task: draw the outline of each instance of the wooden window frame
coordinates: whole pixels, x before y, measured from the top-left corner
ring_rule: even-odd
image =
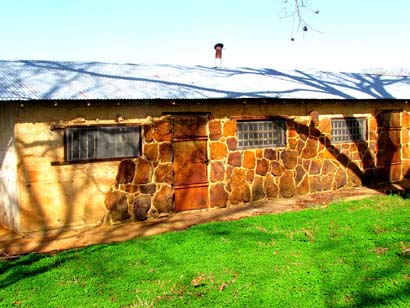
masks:
[[[365,117],[344,117],[342,118],[331,118],[331,142],[335,144],[349,143],[356,142],[368,142],[368,119]],[[355,125],[350,125],[353,123]]]

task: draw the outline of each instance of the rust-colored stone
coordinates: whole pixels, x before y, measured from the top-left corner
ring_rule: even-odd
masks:
[[[127,194],[123,192],[117,191],[109,191],[105,196],[105,205],[108,210],[109,210],[111,217],[111,219],[115,222],[128,220],[130,218],[130,214],[128,213],[128,209]]]
[[[139,189],[141,194],[145,194],[152,195],[155,193],[156,189],[156,184],[154,183],[150,183],[152,184],[143,184],[139,185]]]
[[[130,183],[134,180],[133,179],[135,172],[136,167],[134,162],[131,160],[124,160],[119,164],[118,173],[116,177],[116,185]]]
[[[259,176],[256,176],[253,182],[252,189],[252,200],[255,201],[263,199],[266,197],[264,189],[264,181],[263,177]]]
[[[295,179],[297,185],[299,185],[300,182],[304,177],[306,173],[305,169],[301,166],[297,166],[295,172],[296,172]]]
[[[400,125],[404,128],[408,128],[410,125],[410,114],[408,112],[404,111],[402,113],[402,125]]]
[[[322,191],[322,181],[320,176],[312,176],[310,177],[309,178],[309,183],[310,191],[311,193],[318,192]]]
[[[230,137],[226,139],[226,143],[228,147],[229,150],[232,151],[236,150],[237,148],[237,138],[235,137]]]
[[[294,175],[292,171],[285,171],[283,175],[281,176],[279,186],[279,191],[281,196],[287,198],[294,196],[295,192],[295,190]]]
[[[402,157],[405,159],[410,159],[410,148],[409,144],[404,144],[402,147]]]
[[[226,165],[225,176],[225,180],[228,181],[232,178],[233,170],[234,168],[233,167],[228,165],[227,167]]]
[[[320,138],[322,135],[319,129],[315,126],[311,126],[309,129],[309,135],[312,137]]]
[[[368,150],[368,146],[366,142],[361,142],[359,143],[358,143],[357,147],[357,151],[360,151],[358,152],[363,153],[367,151]]]
[[[278,155],[276,151],[272,149],[270,149],[269,148],[264,150],[264,158],[268,159],[269,160],[276,160],[278,159]]]
[[[127,200],[126,193],[119,191],[108,191],[105,195],[105,205],[108,210],[110,210],[118,203],[124,201],[122,200]]]
[[[377,129],[377,122],[375,118],[371,118],[369,121],[369,129],[370,131],[374,131],[374,133]]]
[[[228,197],[228,193],[225,191],[224,186],[222,183],[214,185],[210,187],[210,206],[213,207],[218,207],[222,208],[227,206]]]
[[[291,139],[288,139],[289,148],[292,150],[297,150],[298,142],[299,141],[294,138],[289,138]]]
[[[167,142],[165,143],[161,143],[159,146],[159,160],[162,162],[171,162],[173,158],[172,145],[171,143]]]
[[[302,152],[302,158],[306,159],[310,159],[316,157],[318,153],[318,140],[313,138],[308,138],[306,142],[305,146]]]
[[[210,143],[210,158],[213,160],[218,160],[226,158],[228,151],[226,145],[226,144],[218,142],[214,142]]]
[[[237,168],[236,167],[233,171],[232,179],[230,183],[231,185],[231,194],[229,198],[231,204],[236,204],[245,202],[245,203],[250,201],[250,190],[249,186],[245,180],[245,170]]]
[[[350,153],[350,159],[353,161],[357,161],[361,160],[361,156],[359,152],[352,152],[354,153]]]
[[[143,159],[138,159],[133,182],[135,184],[145,184],[151,182],[152,174],[153,172],[151,163]]]
[[[213,141],[219,140],[221,138],[222,134],[222,129],[221,122],[218,120],[214,120],[209,122],[209,139]]]
[[[295,128],[288,128],[288,138],[293,138],[297,136],[297,132]]]
[[[342,153],[340,153],[337,157],[337,161],[339,161],[341,165],[342,165],[346,167],[347,167],[350,161],[350,160],[346,154]]]
[[[286,122],[287,128],[289,129],[293,128],[294,129],[296,125],[295,121],[292,119],[287,119]]]
[[[330,134],[331,132],[331,122],[329,118],[324,118],[326,119],[322,119],[320,122],[319,128],[322,133],[325,134]]]
[[[268,174],[266,177],[265,184],[265,188],[266,194],[268,198],[278,198],[279,189],[275,182],[274,178],[272,175]]]
[[[158,159],[159,154],[158,149],[159,148],[157,143],[153,143],[149,144],[145,144],[144,147],[144,154],[147,160],[153,161],[157,161]]]
[[[301,154],[305,146],[305,141],[300,139],[299,139],[297,143],[297,147],[296,148],[298,152],[299,156]]]
[[[329,149],[325,149],[321,152],[320,156],[321,158],[326,159],[334,159],[335,157],[335,155],[332,150],[331,152]]]
[[[227,137],[236,136],[236,130],[237,128],[236,121],[232,120],[229,120],[225,122],[223,128],[223,136]]]
[[[241,165],[241,152],[232,152],[234,153],[230,153],[228,157],[228,164],[235,167],[240,167]]]
[[[296,129],[299,135],[300,139],[304,140],[308,140],[307,139],[309,135],[309,126],[307,126],[306,122],[298,124],[297,123]]]
[[[269,169],[269,162],[265,159],[258,159],[257,161],[256,170],[256,174],[263,176],[265,176]]]
[[[322,170],[322,175],[332,174],[333,175],[336,171],[337,168],[336,167],[332,162],[331,160],[324,160]]]
[[[251,169],[255,168],[256,159],[255,158],[255,154],[253,151],[248,150],[244,151],[243,166],[243,167],[247,169]]]
[[[310,126],[319,126],[319,112],[316,110],[314,110],[309,113],[310,119],[311,123],[310,121]]]
[[[277,161],[272,161],[271,164],[271,174],[275,176],[281,176],[283,173],[285,169],[282,164],[281,164]]]
[[[401,142],[403,144],[409,143],[410,141],[409,134],[409,130],[407,129],[402,129],[402,133]]]
[[[225,170],[224,165],[222,162],[216,161],[211,163],[210,178],[211,182],[222,181],[224,180]]]
[[[408,159],[404,159],[402,164],[404,165],[402,165],[403,171],[403,177],[408,178],[410,178],[410,160]]]
[[[310,167],[311,160],[303,159],[302,161],[302,165],[304,169],[308,172],[308,171]]]
[[[349,150],[352,154],[352,152],[357,152],[358,150],[358,145],[355,143],[351,143],[350,146]]]
[[[159,120],[154,122],[154,132],[153,134],[154,138],[157,142],[170,141],[171,141],[172,138],[171,133],[171,124],[169,120]]]
[[[354,171],[358,170],[357,168],[353,169],[349,168],[347,170],[347,177],[349,182],[354,186],[361,186],[362,184],[361,178],[361,174],[358,174]]]
[[[145,220],[147,219],[147,215],[149,210],[151,206],[151,199],[150,197],[145,195],[141,195],[141,196],[136,197],[132,205],[131,209],[132,213],[132,217],[136,220],[141,220],[139,221]]]
[[[246,172],[246,180],[248,183],[252,183],[254,179],[255,175],[255,172],[252,170],[250,170]]]
[[[126,186],[125,184],[123,190],[128,193],[133,194],[139,191],[139,185],[130,184],[126,184]]]
[[[320,174],[322,165],[322,162],[318,159],[313,159],[311,162],[309,170],[309,175],[315,175]]]
[[[172,212],[173,208],[173,192],[172,187],[167,185],[163,185],[160,189],[155,195],[152,202],[153,202],[154,207],[157,209],[158,213],[168,213]]]
[[[346,185],[347,181],[347,178],[346,173],[342,168],[338,168],[338,169],[335,175],[335,182],[334,180],[335,185],[335,189],[338,189]]]
[[[283,163],[286,169],[292,169],[296,168],[298,156],[297,158],[297,152],[292,150],[286,150],[288,151],[283,151],[280,156]]]
[[[332,185],[334,180],[334,174],[328,174],[324,176],[322,176],[321,186],[322,184],[322,191],[328,191],[332,189]]]
[[[145,125],[143,126],[144,134],[144,141],[147,143],[149,143],[153,141],[153,133],[152,126],[150,125]]]
[[[363,173],[361,177],[362,179],[362,184],[364,185],[368,185],[372,184],[373,181],[375,176],[375,170],[373,169],[367,169],[369,170],[365,170],[364,175]]]
[[[171,163],[163,163],[158,166],[155,171],[155,182],[159,183],[163,183],[172,184],[173,182],[173,167]]]
[[[298,194],[304,194],[309,193],[309,183],[308,176],[304,176],[301,180],[297,187],[296,192]]]

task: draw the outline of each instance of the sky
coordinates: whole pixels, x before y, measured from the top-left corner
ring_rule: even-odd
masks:
[[[305,18],[310,26],[318,30],[297,31],[297,22],[292,18],[284,18],[283,9],[291,7],[283,4],[282,0],[104,0],[0,0],[0,60],[100,61],[105,62],[214,66],[214,45],[220,42],[224,44],[223,67],[240,67],[290,69],[308,69],[357,72],[370,69],[381,69],[390,70],[405,69],[409,71],[410,40],[407,33],[410,28],[410,0],[308,0],[310,7],[321,13],[306,12]]]

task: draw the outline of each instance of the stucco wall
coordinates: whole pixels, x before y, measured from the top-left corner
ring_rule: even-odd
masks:
[[[13,230],[19,230],[19,215],[18,200],[17,177],[17,159],[15,145],[14,130],[14,126],[17,115],[17,109],[15,104],[6,104],[2,103],[0,106],[0,223]]]

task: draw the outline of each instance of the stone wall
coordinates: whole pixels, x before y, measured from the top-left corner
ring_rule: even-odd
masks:
[[[368,121],[368,132],[369,140],[366,142],[331,144],[331,116],[312,114],[312,116],[286,118],[286,146],[278,148],[238,149],[236,133],[237,121],[229,118],[211,119],[208,123],[208,149],[209,163],[208,170],[210,207],[222,207],[269,198],[288,198],[296,195],[335,190],[345,187],[360,186],[383,180],[381,175],[383,167],[376,162],[382,128],[378,126],[376,115],[365,115]],[[155,119],[152,125],[145,125],[143,129],[143,152],[141,157],[131,160],[124,160],[120,164],[115,186],[106,196],[105,204],[110,213],[112,221],[141,220],[168,214],[174,210],[173,201],[172,129],[170,117]],[[406,144],[403,148],[403,162],[410,167],[410,140],[407,129],[402,132],[407,134]]]
[[[330,127],[330,117],[323,116],[314,121],[308,118],[287,119],[287,145],[281,148],[250,149],[238,150],[236,136],[236,120],[214,120],[209,123],[210,133],[210,193],[211,205],[218,206],[250,202],[266,198],[288,198],[298,194],[302,194],[333,190],[348,186],[358,186],[364,184],[368,184],[374,180],[376,171],[377,127],[377,123],[374,117],[369,117],[369,142],[351,143],[331,145]]]
[[[143,129],[142,156],[135,159],[130,159],[124,160],[120,163],[114,187],[106,194],[105,201],[106,208],[109,210],[109,217],[112,223],[123,221],[132,220],[144,220],[150,217],[156,217],[167,214],[173,211],[173,187],[172,142],[172,130],[170,117],[163,117],[154,120],[152,124],[143,125]]]

